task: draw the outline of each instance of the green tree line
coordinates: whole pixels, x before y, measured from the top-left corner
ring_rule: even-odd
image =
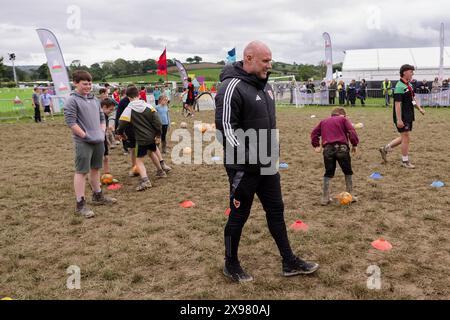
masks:
[[[75,70],[85,70],[91,73],[94,81],[106,81],[110,78],[137,75],[142,75],[156,72],[158,66],[156,59],[149,59],[141,61],[130,61],[120,58],[113,61],[106,61],[90,65],[92,66],[80,65],[75,61],[67,67],[69,74]],[[273,62],[273,73],[277,75],[294,75],[298,81],[305,81],[311,78],[317,79],[321,79],[325,76],[326,68],[322,61],[318,65],[306,64],[298,64],[295,62],[291,64],[280,62]],[[17,67],[16,70],[18,81],[47,81],[52,80],[46,62],[35,69],[31,69],[30,72],[26,72]],[[11,82],[14,80],[12,67],[4,64],[3,57],[0,57],[0,82]],[[186,63],[200,63],[203,59],[198,56],[186,58]],[[333,71],[342,71],[342,63],[333,65]],[[174,60],[167,59],[168,67],[175,66]],[[224,60],[217,63],[220,64],[225,64]]]

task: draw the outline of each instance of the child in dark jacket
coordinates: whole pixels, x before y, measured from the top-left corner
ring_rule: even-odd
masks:
[[[356,153],[359,140],[356,132],[351,123],[346,117],[346,112],[344,108],[339,107],[333,110],[330,117],[320,122],[313,130],[311,134],[311,143],[317,153],[321,153],[320,137],[322,141],[325,170],[321,203],[323,205],[328,205],[330,202],[330,181],[334,177],[337,161],[345,175],[346,191],[352,195],[352,177],[353,173],[351,163],[349,140],[352,146],[352,153]],[[358,200],[354,196],[353,201]]]
[[[160,119],[155,108],[144,101],[139,99],[139,90],[134,86],[129,86],[126,93],[131,101],[121,115],[119,121],[119,126],[117,130],[117,134],[122,137],[127,126],[132,125],[136,141],[136,165],[140,174],[141,180],[136,189],[138,191],[142,191],[152,186],[148,177],[146,169],[143,160],[148,154],[157,169],[156,178],[167,178],[166,172],[172,169],[165,164],[156,145],[160,139],[162,131]]]

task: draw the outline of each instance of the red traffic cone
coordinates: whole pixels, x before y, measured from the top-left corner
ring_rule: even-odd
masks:
[[[376,249],[382,251],[388,251],[392,249],[392,245],[389,242],[382,238],[379,239],[375,241],[373,241],[371,245]]]

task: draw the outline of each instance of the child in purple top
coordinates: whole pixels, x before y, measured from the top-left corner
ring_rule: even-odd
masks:
[[[336,168],[336,162],[338,162],[345,176],[346,191],[352,195],[352,177],[353,173],[351,163],[349,141],[352,146],[352,154],[356,153],[359,140],[356,132],[351,123],[346,117],[346,110],[341,107],[333,109],[330,117],[320,122],[313,130],[311,134],[311,143],[317,153],[321,153],[320,137],[322,140],[323,151],[325,170],[321,203],[323,205],[328,205],[330,202],[330,181],[334,176]],[[353,201],[356,201],[356,197],[353,196]]]

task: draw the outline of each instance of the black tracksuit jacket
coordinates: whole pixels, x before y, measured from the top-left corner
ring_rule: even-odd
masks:
[[[216,104],[215,121],[217,130],[222,134],[217,137],[223,139],[224,155],[233,150],[234,161],[227,161],[226,155],[224,161],[226,168],[241,171],[259,173],[262,167],[268,167],[278,162],[279,150],[277,132],[271,130],[276,128],[275,102],[273,90],[267,81],[247,73],[243,68],[243,62],[237,62],[225,67],[220,76],[221,84],[215,99]],[[236,133],[240,128],[245,132],[250,129],[257,133],[258,141],[250,143],[248,139],[242,139],[242,135]],[[245,160],[243,154],[236,152],[245,146]],[[267,156],[260,157],[260,147],[264,148],[262,154]]]

